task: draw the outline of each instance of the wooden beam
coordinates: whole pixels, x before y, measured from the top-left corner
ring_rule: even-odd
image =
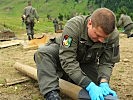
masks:
[[[21,83],[31,80],[30,78],[26,77],[21,77],[21,78],[9,80],[10,79],[3,79],[6,81],[4,83],[0,84],[0,86],[9,86]]]
[[[59,79],[59,86],[62,93],[70,97],[75,100],[78,100],[78,95],[80,91],[82,88],[81,87],[71,83],[62,79]],[[33,67],[19,63],[20,62],[16,62],[14,65],[15,69],[23,73],[36,80],[37,80],[37,69]]]
[[[16,45],[20,45],[22,41],[23,40],[14,40],[10,41],[0,42],[0,48],[4,48]]]

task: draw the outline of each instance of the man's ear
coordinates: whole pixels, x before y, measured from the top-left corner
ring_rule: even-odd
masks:
[[[90,18],[88,21],[87,27],[90,28],[88,27],[92,26],[92,22]]]

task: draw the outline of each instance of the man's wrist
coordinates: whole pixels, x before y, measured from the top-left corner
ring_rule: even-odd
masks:
[[[105,78],[101,78],[100,83],[104,83],[104,82],[108,83],[108,80]]]

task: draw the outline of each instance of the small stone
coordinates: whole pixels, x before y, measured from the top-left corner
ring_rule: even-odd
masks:
[[[124,62],[129,62],[129,59],[123,59]]]

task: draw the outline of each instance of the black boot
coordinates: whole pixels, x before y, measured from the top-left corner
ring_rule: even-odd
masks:
[[[127,36],[127,38],[130,38],[130,36]]]
[[[133,37],[133,34],[131,34],[126,37],[128,38]]]
[[[58,91],[52,91],[46,94],[46,100],[61,100],[61,98],[58,93]]]
[[[31,39],[34,39],[34,35],[31,35]]]
[[[130,37],[133,37],[133,34],[131,34]]]
[[[31,40],[31,38],[29,34],[28,36],[28,40]]]

